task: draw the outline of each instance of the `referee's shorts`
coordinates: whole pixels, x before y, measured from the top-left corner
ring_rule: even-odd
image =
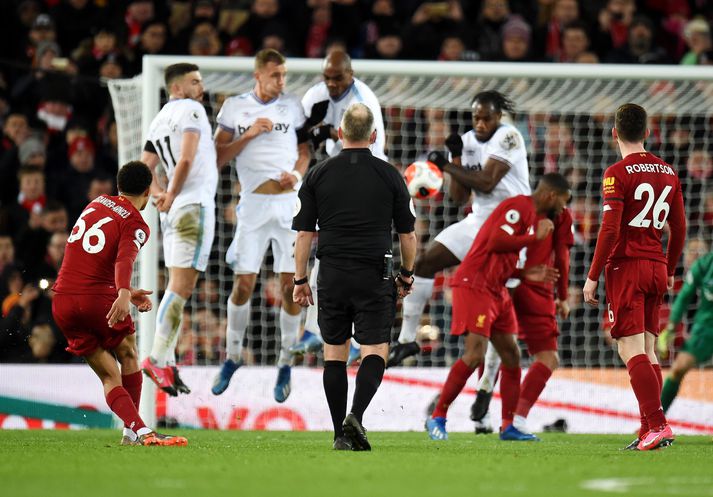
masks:
[[[324,342],[331,345],[342,345],[351,338],[353,325],[355,341],[363,345],[373,345],[390,342],[392,328],[395,320],[397,295],[396,285],[393,279],[383,280],[383,268],[381,264],[363,263],[350,260],[331,259],[321,258],[317,282],[318,300],[318,322]]]

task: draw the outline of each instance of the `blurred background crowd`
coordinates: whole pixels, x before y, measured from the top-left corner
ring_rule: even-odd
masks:
[[[114,194],[118,152],[116,123],[106,83],[110,79],[130,77],[140,73],[143,54],[250,56],[262,48],[275,48],[290,57],[322,58],[331,48],[345,48],[354,58],[415,60],[661,64],[713,64],[711,37],[713,2],[705,0],[453,0],[435,3],[418,0],[12,0],[0,2],[0,122],[3,132],[0,151],[0,362],[65,362],[71,360],[51,319],[51,292],[45,289],[57,275],[69,229],[87,202],[101,194]],[[519,126],[528,139],[533,177],[556,169],[567,173],[575,186],[574,209],[578,243],[573,264],[582,265],[598,230],[598,183],[602,167],[616,160],[615,149],[609,145],[608,124],[586,116],[519,116]],[[694,116],[672,120],[658,119],[649,146],[678,168],[684,183],[693,238],[705,251],[713,222],[713,167],[709,118]],[[440,147],[450,130],[466,131],[469,117],[435,109],[415,110],[385,109],[389,154],[404,166],[428,148]],[[215,282],[202,281],[202,305],[184,318],[184,327],[194,330],[180,344],[184,362],[218,361],[220,337],[204,336],[222,327],[217,305],[225,300]],[[267,283],[259,289],[263,306],[279,306],[279,295]],[[448,225],[460,214],[445,198],[437,217]],[[224,209],[226,240],[233,233],[232,209]],[[269,328],[275,325],[259,314],[253,318]],[[425,226],[422,232],[433,232],[443,226]],[[224,189],[229,198],[235,189],[228,184]]]

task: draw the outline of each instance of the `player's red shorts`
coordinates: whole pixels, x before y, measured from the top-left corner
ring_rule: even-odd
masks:
[[[453,287],[453,304],[451,334],[460,335],[469,332],[479,334],[489,338],[492,333],[500,333],[515,334],[518,330],[512,301],[508,292],[504,287],[498,296],[486,290],[475,289],[468,287]]]
[[[559,333],[556,318],[556,312],[554,296],[548,289],[535,287],[535,286],[522,283],[514,290],[512,297],[519,328],[518,333],[518,338],[526,343],[530,356],[539,352],[558,349],[557,340]]]
[[[56,294],[53,299],[52,310],[54,320],[68,341],[67,351],[78,356],[86,356],[93,352],[100,347],[106,350],[112,350],[118,346],[126,336],[133,334],[135,331],[133,322],[130,316],[112,328],[108,326],[106,317],[116,297],[111,295],[84,295]]]
[[[644,259],[631,259],[633,260],[608,264],[605,269],[605,277],[607,308],[610,320],[613,324],[611,334],[614,339],[634,335],[647,331],[659,335],[659,314],[664,295],[667,290],[667,268],[665,263]]]

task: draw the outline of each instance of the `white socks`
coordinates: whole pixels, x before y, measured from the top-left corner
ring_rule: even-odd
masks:
[[[124,427],[123,430],[123,436],[128,437],[132,442],[137,440],[138,436],[131,428]]]
[[[162,299],[157,312],[156,329],[152,348],[150,356],[154,359],[158,367],[165,367],[169,352],[177,341],[180,331],[183,312],[186,300],[174,292],[167,290]]]
[[[500,358],[496,351],[494,346],[489,342],[484,361],[484,371],[482,376],[479,381],[478,390],[484,390],[491,393],[493,391],[496,378],[501,363]]]
[[[531,433],[527,425],[527,419],[524,417],[520,415],[514,415],[513,424],[514,427],[518,430],[523,433],[529,434]]]
[[[242,305],[235,305],[229,297],[227,304],[227,321],[226,344],[227,357],[234,362],[240,361],[242,348],[243,339],[246,331],[250,315],[251,302],[249,301]]]
[[[280,367],[291,364],[292,360],[292,353],[291,355],[288,349],[296,343],[301,320],[301,312],[294,316],[289,314],[283,309],[281,309],[279,318],[281,339],[281,349],[277,365]]]
[[[434,279],[415,276],[411,294],[403,300],[402,325],[398,340],[402,344],[416,341],[416,336],[422,315],[425,307],[433,292]]]

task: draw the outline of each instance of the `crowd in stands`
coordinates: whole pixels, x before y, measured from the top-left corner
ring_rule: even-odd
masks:
[[[354,58],[419,60],[660,64],[713,64],[711,29],[713,2],[706,0],[457,0],[426,2],[421,0],[8,0],[0,3],[0,123],[3,129],[0,151],[0,362],[62,362],[70,360],[63,350],[62,338],[51,322],[50,293],[39,282],[56,278],[69,230],[87,202],[101,194],[114,194],[118,158],[117,131],[106,80],[139,75],[144,54],[251,56],[261,48],[275,48],[290,57],[322,58],[333,47],[345,48]],[[704,120],[659,127],[654,151],[675,162],[695,203],[696,222],[709,227],[713,224],[713,190],[705,185],[713,181],[713,160],[710,148],[691,149],[691,145],[711,124]],[[538,173],[565,169],[576,184],[592,184],[582,157],[593,148],[581,129],[592,124],[558,117],[542,123],[542,139],[531,147],[531,163]],[[578,238],[583,244],[596,238],[597,219],[578,219]],[[596,211],[596,205],[585,208],[578,204],[595,201],[589,194],[576,197],[577,216]],[[395,117],[385,112],[387,129],[394,130]],[[616,155],[612,153],[596,161],[605,164]],[[602,127],[599,139],[605,141],[608,130]]]

